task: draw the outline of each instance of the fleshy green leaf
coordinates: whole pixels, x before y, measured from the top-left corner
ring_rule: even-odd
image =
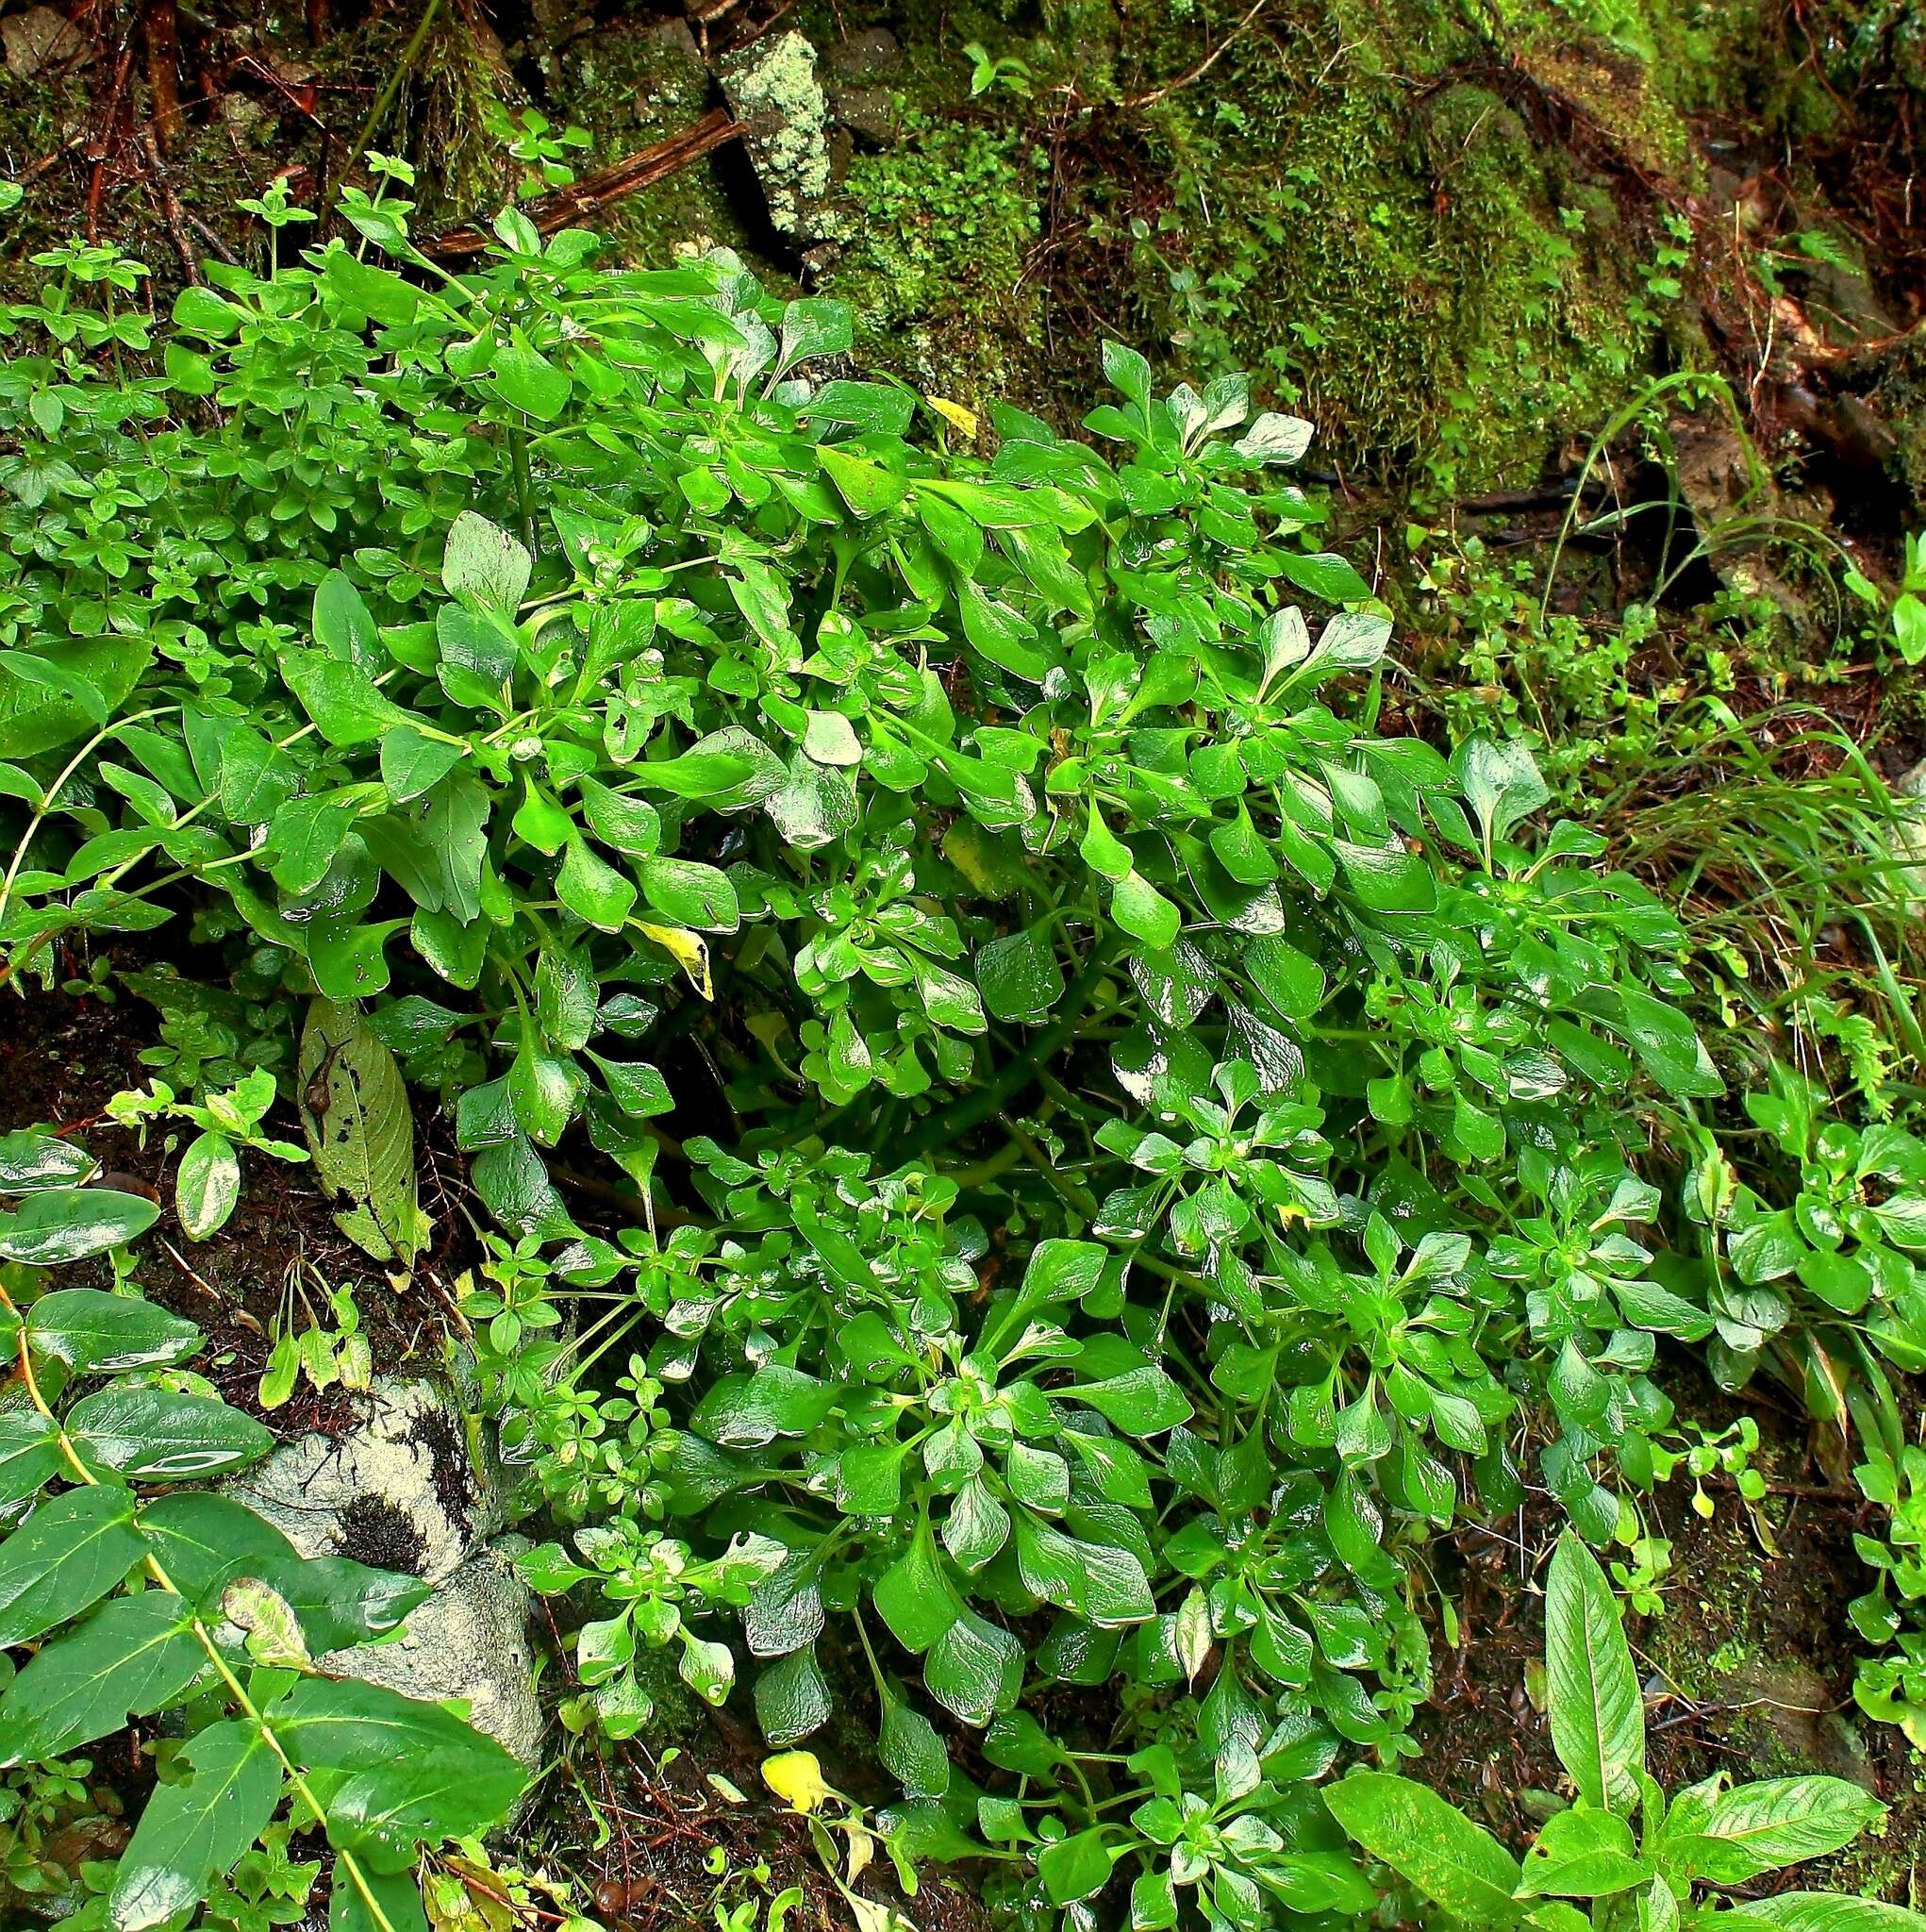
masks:
[[[1387,1773],[1354,1773],[1325,1789],[1326,1807],[1351,1838],[1456,1918],[1470,1926],[1512,1926],[1520,1923],[1524,1914],[1513,1897],[1523,1881],[1519,1863],[1488,1833],[1467,1819],[1444,1798],[1416,1782]]]

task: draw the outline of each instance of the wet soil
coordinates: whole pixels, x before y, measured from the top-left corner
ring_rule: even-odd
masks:
[[[1707,1478],[1696,1507],[1692,1480],[1683,1475],[1643,1504],[1649,1530],[1671,1540],[1671,1568],[1662,1584],[1663,1612],[1631,1619],[1627,1625],[1644,1686],[1650,1769],[1668,1792],[1719,1773],[1732,1782],[1818,1772],[1852,1780],[1893,1807],[1884,1834],[1837,1856],[1755,1882],[1749,1893],[1828,1884],[1903,1897],[1905,1876],[1926,1850],[1926,1806],[1916,1755],[1897,1729],[1863,1719],[1851,1700],[1859,1641],[1846,1616],[1847,1604],[1871,1585],[1851,1539],[1879,1527],[1855,1486],[1836,1484],[1818,1461],[1805,1427],[1762,1389],[1734,1402],[1712,1391],[1696,1371],[1680,1367],[1671,1391],[1682,1411],[1719,1426],[1738,1413],[1753,1414],[1763,1438],[1753,1463],[1769,1487],[1754,1514],[1727,1479]],[[1453,1596],[1460,1641],[1436,1644],[1436,1690],[1415,1727],[1419,1773],[1519,1851],[1553,1805],[1570,1796],[1542,1708],[1543,1577],[1562,1520],[1548,1498],[1536,1494],[1514,1515],[1447,1539],[1438,1574]]]
[[[701,1715],[687,1746],[650,1751],[644,1739],[620,1748],[614,1759],[582,1765],[579,1774],[552,1790],[542,1822],[543,1835],[571,1849],[567,1864],[584,1881],[607,1932],[657,1932],[668,1926],[721,1923],[728,1908],[754,1900],[760,1906],[792,1888],[799,1894],[787,1918],[788,1932],[847,1932],[853,1913],[822,1862],[805,1818],[771,1806],[758,1771],[767,1751],[753,1728],[725,1712]],[[904,1894],[887,1855],[877,1846],[855,1887],[863,1898],[892,1907],[921,1932],[988,1932],[992,1918],[960,1874],[926,1868],[913,1899]],[[831,1828],[827,1840],[846,1879],[850,1871],[851,1838]],[[838,1767],[824,1765],[833,1783]]]
[[[154,1074],[139,1057],[159,1038],[153,1008],[125,992],[112,1001],[39,991],[0,996],[0,1130],[39,1124],[80,1141],[123,1189],[148,1194],[161,1205],[160,1222],[140,1248],[140,1286],[152,1300],[200,1324],[208,1341],[195,1364],[230,1404],[258,1416],[283,1436],[315,1430],[335,1434],[355,1420],[355,1396],[338,1385],[318,1394],[304,1376],[287,1404],[267,1414],[259,1407],[258,1384],[275,1338],[291,1317],[298,1332],[314,1321],[332,1326],[326,1290],[351,1288],[377,1372],[397,1374],[416,1363],[439,1362],[452,1302],[448,1284],[471,1257],[472,1230],[453,1203],[459,1167],[432,1119],[417,1118],[418,1144],[423,1151],[423,1196],[437,1219],[437,1253],[410,1278],[391,1277],[340,1231],[308,1167],[243,1151],[241,1196],[229,1222],[205,1241],[188,1240],[174,1209],[174,1189],[179,1157],[194,1129],[150,1124],[144,1138],[108,1120],[103,1109],[118,1091],[147,1086]],[[303,1133],[295,1109],[284,1101],[270,1113],[267,1131],[299,1144]],[[62,1272],[70,1284],[87,1277],[84,1266]]]

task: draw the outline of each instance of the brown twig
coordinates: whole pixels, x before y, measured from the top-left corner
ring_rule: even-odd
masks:
[[[229,266],[240,266],[239,258],[220,234],[193,211],[182,208],[183,218],[187,225],[195,231],[209,250]]]
[[[1862,1491],[1831,1485],[1783,1481],[1767,1482],[1766,1491],[1768,1495],[1818,1501],[1856,1510],[1866,1506],[1868,1500]],[[1709,1474],[1698,1479],[1701,1487],[1721,1493],[1745,1494],[1735,1478],[1716,1474]]]
[[[158,127],[152,124],[141,130],[139,140],[148,162],[153,183],[160,200],[162,210],[181,260],[187,282],[200,286],[204,281],[199,259],[188,236],[185,211],[164,165]]]
[[[180,138],[183,124],[178,83],[178,23],[175,0],[147,0],[142,18],[146,50],[146,72],[151,103],[151,124],[155,142],[162,151],[172,150]]]
[[[266,1332],[261,1324],[233,1297],[223,1292],[205,1278],[165,1236],[158,1236],[161,1244],[184,1278],[222,1307],[234,1321],[259,1336],[265,1337]]]
[[[122,111],[134,52],[130,43],[123,46],[118,57],[106,109],[100,124],[100,131],[88,149],[91,171],[86,203],[86,233],[90,242],[97,240],[99,216],[104,193],[106,162],[113,150],[114,128]]]
[[[1120,104],[1123,108],[1134,109],[1151,106],[1201,79],[1245,31],[1268,4],[1270,0],[1255,0],[1235,27],[1193,67],[1167,83],[1141,94],[1127,97]]]
[[[608,168],[528,203],[522,211],[542,235],[551,234],[674,173],[723,144],[741,136],[744,128],[724,108],[717,108],[677,134],[629,156]],[[446,232],[424,244],[427,255],[442,258],[477,254],[489,245],[489,233],[465,225]]]

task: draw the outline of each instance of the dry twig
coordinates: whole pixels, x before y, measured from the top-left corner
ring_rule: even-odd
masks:
[[[523,210],[540,234],[548,235],[588,217],[603,208],[664,178],[742,134],[743,126],[723,108],[716,108],[679,133],[631,155],[602,171],[528,203]],[[478,254],[490,243],[490,234],[470,225],[444,232],[425,244],[425,253],[442,258]]]

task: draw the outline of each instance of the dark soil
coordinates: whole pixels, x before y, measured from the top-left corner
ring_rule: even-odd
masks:
[[[260,1416],[257,1384],[290,1303],[290,1280],[299,1280],[321,1319],[332,1322],[321,1286],[352,1288],[377,1372],[396,1374],[417,1360],[439,1360],[450,1303],[447,1282],[468,1260],[472,1238],[467,1223],[444,1199],[437,1215],[437,1255],[400,1286],[339,1230],[308,1167],[244,1152],[241,1197],[229,1222],[208,1240],[191,1243],[182,1232],[172,1206],[177,1156],[193,1130],[150,1124],[145,1141],[104,1117],[106,1104],[120,1091],[146,1086],[153,1074],[138,1057],[158,1038],[151,1008],[125,993],[110,1004],[52,991],[0,996],[0,1129],[40,1124],[81,1141],[120,1187],[158,1200],[161,1221],[141,1246],[141,1288],[152,1300],[200,1324],[208,1341],[195,1365],[232,1405]],[[262,1418],[283,1435],[340,1431],[355,1419],[355,1396],[338,1385],[318,1394],[303,1377],[289,1403]],[[417,1122],[429,1176],[455,1159],[436,1142],[432,1121]],[[283,1102],[266,1124],[274,1135],[299,1142],[303,1135],[293,1107]],[[298,1328],[307,1325],[307,1313],[299,1293],[291,1298]]]
[[[619,1748],[613,1760],[588,1761],[553,1779],[540,1826],[562,1860],[589,1889],[596,1913],[611,1932],[652,1932],[666,1925],[720,1923],[723,1909],[750,1899],[767,1900],[792,1887],[802,1894],[787,1921],[791,1932],[824,1932],[851,1925],[851,1911],[823,1867],[804,1817],[771,1806],[759,1772],[768,1751],[754,1727],[726,1711],[695,1713],[687,1745],[661,1749],[652,1733]],[[879,1844],[855,1890],[901,1910],[921,1932],[987,1932],[991,1917],[959,1873],[928,1867],[913,1900],[905,1896]],[[848,1875],[850,1840],[832,1829],[827,1837]],[[841,1789],[840,1767],[828,1757],[824,1774]]]
[[[1668,1792],[1718,1773],[1732,1781],[1818,1772],[1853,1780],[1894,1807],[1884,1837],[1758,1885],[1760,1890],[1834,1883],[1890,1893],[1890,1882],[1926,1850],[1926,1797],[1918,1789],[1917,1757],[1897,1729],[1863,1720],[1851,1701],[1858,1641],[1844,1610],[1872,1581],[1852,1548],[1852,1533],[1875,1527],[1857,1488],[1836,1488],[1814,1458],[1805,1431],[1762,1390],[1733,1404],[1685,1370],[1674,1391],[1682,1412],[1722,1423],[1748,1411],[1761,1424],[1762,1444],[1754,1462],[1770,1486],[1755,1524],[1729,1482],[1708,1477],[1709,1520],[1694,1508],[1691,1479],[1682,1475],[1645,1504],[1649,1526],[1673,1542],[1662,1616],[1632,1619],[1629,1632],[1644,1681],[1650,1769]],[[1414,1728],[1424,1776],[1520,1851],[1552,1803],[1571,1794],[1552,1750],[1536,1668],[1542,1657],[1542,1575],[1563,1521],[1550,1499],[1534,1495],[1520,1512],[1489,1526],[1462,1529],[1446,1544],[1457,1568],[1448,1577],[1463,1641],[1436,1647],[1436,1691]]]

